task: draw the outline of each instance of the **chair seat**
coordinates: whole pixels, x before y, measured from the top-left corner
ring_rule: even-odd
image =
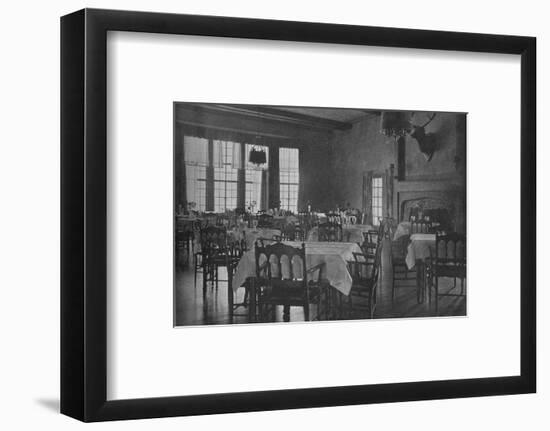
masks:
[[[372,281],[374,280],[366,279],[359,280],[357,280],[352,282],[352,284],[350,294],[353,295],[361,296],[362,294],[367,293],[371,291],[375,285],[376,284]]]
[[[207,259],[209,263],[214,264],[221,265],[225,265],[228,260],[231,261],[233,260],[233,256],[228,256],[224,254],[217,254],[219,255],[209,256],[208,259]]]
[[[434,274],[439,277],[450,277],[465,278],[466,272],[465,266],[451,263],[446,264],[438,264],[434,266]]]
[[[306,292],[303,286],[303,280],[279,280],[273,279],[268,282],[261,295],[261,302],[272,304],[294,304],[299,305],[303,304],[306,299]],[[310,301],[315,299],[320,294],[321,286],[315,283],[308,283],[309,299]]]
[[[399,256],[392,256],[392,264],[396,266],[400,266],[404,265],[407,266],[405,257]]]

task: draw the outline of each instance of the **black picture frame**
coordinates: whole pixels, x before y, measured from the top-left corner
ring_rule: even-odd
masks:
[[[61,18],[61,412],[83,421],[97,421],[285,409],[497,395],[532,393],[536,388],[536,38],[526,37],[281,21],[89,9],[84,9]],[[121,31],[342,44],[521,55],[521,344],[521,374],[516,376],[299,389],[134,399],[107,401],[107,260],[107,146],[107,43],[107,31]]]

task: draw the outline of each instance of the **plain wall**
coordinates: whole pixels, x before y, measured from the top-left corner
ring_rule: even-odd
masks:
[[[351,130],[337,131],[331,141],[330,155],[333,177],[333,189],[338,191],[334,197],[333,205],[345,205],[349,202],[352,208],[362,208],[363,175],[368,171],[374,170],[382,174],[390,165],[395,163],[395,144],[393,138],[388,138],[380,133],[380,116],[368,116],[363,119],[354,123]]]
[[[162,0],[83,1],[55,0],[51,2],[25,1],[4,3],[3,24],[0,28],[3,52],[0,84],[2,97],[2,167],[0,171],[2,193],[1,230],[2,234],[0,284],[2,288],[2,341],[0,402],[4,406],[0,422],[2,429],[87,429],[102,430],[187,429],[262,430],[303,429],[332,430],[344,427],[348,429],[467,430],[485,429],[514,430],[518,429],[545,430],[550,429],[550,376],[549,372],[550,318],[546,310],[550,298],[547,287],[550,283],[547,267],[550,232],[546,219],[550,216],[550,175],[542,168],[550,164],[550,154],[543,144],[550,140],[544,121],[549,113],[550,89],[547,82],[550,57],[548,11],[544,2],[529,0],[508,3],[465,0],[455,4],[432,1],[356,2],[343,0],[332,2],[281,0],[274,2],[208,0],[181,2]],[[94,425],[85,425],[58,414],[59,386],[59,17],[84,6],[95,7],[328,22],[493,33],[534,35],[538,36],[539,118],[538,260],[539,274],[538,354],[539,358],[538,393],[530,395],[477,398],[270,412],[122,422]],[[349,366],[360,366],[365,358],[353,358]]]

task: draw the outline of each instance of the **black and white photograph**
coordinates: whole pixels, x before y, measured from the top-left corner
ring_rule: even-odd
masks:
[[[174,326],[401,318],[467,316],[468,289],[467,270],[466,178],[467,113],[386,109],[283,106],[174,102]]]

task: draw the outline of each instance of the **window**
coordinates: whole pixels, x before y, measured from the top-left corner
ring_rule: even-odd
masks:
[[[250,207],[252,202],[255,210],[263,209],[261,204],[267,202],[267,196],[262,195],[267,192],[263,183],[266,177],[264,171],[268,170],[269,156],[269,150],[267,146],[252,145],[231,141],[210,139],[191,136],[184,136],[184,145],[183,149],[185,166],[185,180],[186,198],[188,203],[195,203],[193,209],[200,211],[213,211],[219,213],[235,209],[238,205]],[[259,165],[249,162],[249,153],[253,149],[266,151],[266,163]]]
[[[297,213],[298,201],[299,179],[299,154],[298,149],[292,148],[279,148],[279,164],[280,172],[279,176],[280,188],[280,205],[282,209],[288,210]]]
[[[237,192],[238,170],[237,168],[240,163],[240,144],[235,142],[214,140],[214,210],[216,212],[224,212],[227,210],[234,210],[237,206]]]
[[[382,177],[376,177],[376,176],[372,178],[372,221],[375,226],[379,225],[380,220],[383,216],[383,181]]]
[[[206,167],[208,164],[208,139],[186,136],[184,138],[184,158],[186,166],[186,187],[187,201],[195,203],[195,210],[206,211]]]

